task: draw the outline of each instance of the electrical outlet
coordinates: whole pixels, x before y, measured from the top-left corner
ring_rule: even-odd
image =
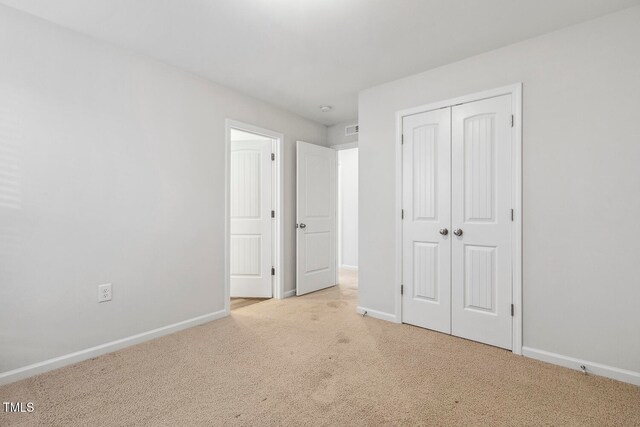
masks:
[[[106,302],[111,300],[112,298],[112,286],[113,285],[109,284],[98,285],[98,302]]]

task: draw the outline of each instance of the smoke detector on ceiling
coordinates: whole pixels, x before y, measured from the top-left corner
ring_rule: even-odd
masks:
[[[325,113],[330,112],[332,109],[332,107],[327,105],[324,105],[319,107],[322,112]]]

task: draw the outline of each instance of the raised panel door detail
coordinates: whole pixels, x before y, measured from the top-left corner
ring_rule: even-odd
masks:
[[[452,175],[452,229],[460,229],[464,233],[452,236],[451,299],[451,330],[454,335],[508,349],[512,349],[512,327],[513,321],[510,311],[512,296],[511,234],[513,226],[510,216],[512,205],[512,145],[513,130],[511,123],[513,103],[509,94],[458,105],[452,108]]]
[[[231,169],[230,210],[232,219],[240,218],[251,219],[256,219],[260,218],[261,201],[261,155],[260,151],[243,150],[231,152]]]
[[[330,265],[329,253],[330,253],[330,232],[309,232],[305,234],[306,244],[306,273],[316,272],[329,269]]]
[[[414,260],[413,265],[414,269],[413,282],[414,298],[425,299],[436,302],[438,301],[438,244],[425,242],[414,242]]]
[[[336,272],[336,220],[337,160],[336,151],[330,148],[298,141],[296,157],[296,192],[297,222],[300,226],[296,228],[296,295],[302,295],[335,285],[337,281]]]
[[[306,159],[306,218],[328,218],[330,214],[328,198],[331,193],[330,184],[330,165],[328,159],[324,157],[309,155]]]
[[[230,241],[230,264],[231,276],[261,276],[261,235],[232,235]]]
[[[403,291],[401,296],[402,312],[402,322],[446,333],[451,333],[451,234],[441,234],[439,230],[451,228],[451,108],[443,108],[402,117],[402,207],[404,216],[402,222],[402,281]]]
[[[464,294],[465,308],[467,308],[489,312],[495,312],[496,268],[496,247],[491,247],[466,245],[464,255],[464,285],[465,289]]]
[[[437,125],[427,125],[418,127],[413,130],[413,139],[412,143],[413,149],[413,184],[414,220],[437,220],[437,179],[438,175],[437,166],[438,162],[437,143]]]
[[[267,139],[260,139],[257,136],[256,140],[231,141],[230,150],[230,192],[229,196],[230,206],[230,296],[235,297],[272,297],[272,280],[270,272],[272,264],[272,220],[271,216],[273,167],[271,159],[272,141]]]
[[[494,222],[495,200],[495,161],[494,157],[495,149],[495,137],[494,114],[485,114],[465,119],[464,124],[464,172],[465,176],[464,183],[465,221],[480,222]]]

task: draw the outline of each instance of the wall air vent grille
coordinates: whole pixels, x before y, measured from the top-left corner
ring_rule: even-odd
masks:
[[[359,132],[359,125],[357,124],[353,125],[347,126],[345,128],[345,136],[350,136],[357,135]]]

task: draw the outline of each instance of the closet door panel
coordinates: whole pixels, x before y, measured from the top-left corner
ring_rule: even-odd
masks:
[[[402,298],[404,322],[450,334],[450,269],[451,265],[450,228],[451,180],[450,133],[450,108],[404,117],[403,122],[403,279],[404,290]]]
[[[452,229],[452,298],[451,302],[452,334],[508,349],[512,348],[512,320],[511,316],[512,286],[511,210],[512,206],[512,160],[511,94],[452,107]]]

